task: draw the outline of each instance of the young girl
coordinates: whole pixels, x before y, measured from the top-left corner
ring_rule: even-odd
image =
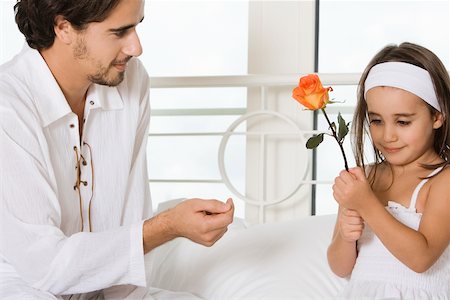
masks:
[[[361,77],[358,93],[358,103],[352,126],[355,134],[354,147],[358,168],[340,172],[333,186],[334,197],[339,204],[339,210],[333,238],[328,250],[329,265],[335,274],[342,277],[350,276],[350,281],[338,297],[347,299],[449,299],[450,269],[450,177],[449,157],[450,133],[450,79],[443,64],[431,51],[412,43],[403,43],[398,46],[387,46],[372,59]],[[364,134],[369,131],[375,155],[375,163],[367,166],[364,160]]]

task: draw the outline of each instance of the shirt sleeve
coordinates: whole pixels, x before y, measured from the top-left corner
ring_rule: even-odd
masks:
[[[126,193],[129,201],[133,202],[132,198],[136,200],[135,203],[142,203],[141,198],[148,199],[148,201],[145,201],[141,211],[143,212],[142,218],[146,219],[152,217],[152,204],[148,180],[147,161],[147,144],[150,120],[150,103],[149,98],[150,88],[149,77],[144,67],[140,61],[135,58],[131,63],[135,63],[136,71],[142,84],[136,85],[137,80],[133,80],[133,78],[128,78],[128,89],[131,93],[129,98],[141,98],[140,105],[140,109],[139,122],[137,126],[135,143],[133,149],[133,160],[131,163],[132,167],[128,179]]]
[[[127,284],[146,286],[142,231],[143,221],[100,232],[80,232],[67,237],[60,229],[61,214],[55,180],[47,170],[49,162],[44,160],[42,142],[36,136],[36,130],[16,112],[0,105],[0,170],[0,252],[8,264],[12,265],[19,275],[34,288],[58,295],[86,293],[116,285]],[[148,195],[148,183],[144,179],[146,172],[145,153],[149,116],[148,99],[144,99],[141,105],[142,113],[136,141],[136,153],[128,184],[130,191],[140,186]],[[147,92],[143,98],[148,98]]]

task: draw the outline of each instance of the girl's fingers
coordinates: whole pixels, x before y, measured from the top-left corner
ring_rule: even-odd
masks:
[[[346,215],[350,217],[360,217],[360,214],[355,210],[351,209],[347,209],[346,211]]]

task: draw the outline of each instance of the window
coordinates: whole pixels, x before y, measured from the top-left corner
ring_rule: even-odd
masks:
[[[1,64],[11,59],[15,54],[19,52],[24,42],[23,36],[18,29],[14,19],[14,12],[13,8],[16,1],[14,0],[5,0],[0,2],[0,64]]]
[[[215,198],[223,200],[233,196],[222,182],[220,176],[217,156],[221,137],[218,133],[224,132],[232,122],[246,112],[247,88],[189,88],[167,87],[169,88],[151,88],[152,115],[148,148],[148,165],[153,204],[155,209],[159,202],[177,198],[188,197]],[[241,75],[247,72],[248,1],[149,1],[146,6],[146,15],[144,23],[138,27],[144,52],[141,58],[151,76],[168,76],[173,77],[194,76]],[[245,183],[245,137],[236,136],[229,140],[225,154],[225,163],[230,181],[243,192]],[[244,203],[236,199],[236,215],[244,217]],[[178,83],[184,80],[179,78]]]

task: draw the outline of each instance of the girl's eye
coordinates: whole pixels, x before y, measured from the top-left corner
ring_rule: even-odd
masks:
[[[404,126],[406,126],[410,124],[412,122],[408,121],[405,121],[399,120],[397,121],[399,125]]]
[[[370,125],[377,125],[381,124],[381,120],[377,119],[373,119],[371,120],[370,121]]]

